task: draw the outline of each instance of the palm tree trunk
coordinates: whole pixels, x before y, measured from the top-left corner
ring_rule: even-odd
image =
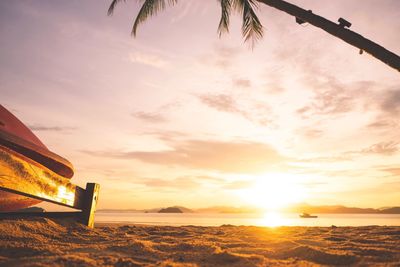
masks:
[[[329,20],[297,6],[282,0],[257,0],[257,1],[287,13],[306,22],[324,30],[334,36],[358,48],[362,51],[366,52],[385,63],[396,70],[400,71],[400,57],[392,52],[372,41],[363,37],[363,36]]]

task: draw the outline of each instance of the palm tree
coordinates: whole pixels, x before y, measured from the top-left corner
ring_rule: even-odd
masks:
[[[396,70],[400,71],[400,57],[387,49],[355,32],[347,29],[352,25],[341,18],[338,24],[331,21],[314,13],[282,0],[219,0],[221,7],[221,18],[218,29],[219,36],[225,32],[229,32],[229,17],[233,11],[241,13],[243,18],[242,27],[242,34],[245,41],[250,41],[252,45],[263,36],[263,28],[255,12],[258,6],[258,3],[262,3],[271,7],[275,8],[295,17],[298,23],[304,23],[306,22],[319,28],[357,48],[360,49],[360,54],[364,51],[375,57]],[[132,35],[136,36],[138,26],[150,17],[155,15],[166,7],[167,4],[172,6],[176,4],[178,0],[141,0],[143,4],[135,20],[132,30]],[[108,15],[112,15],[116,5],[120,2],[125,0],[113,0],[108,11]]]

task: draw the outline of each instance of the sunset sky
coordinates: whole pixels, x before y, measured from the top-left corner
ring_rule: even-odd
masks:
[[[293,17],[264,5],[260,6],[258,14],[265,28],[265,36],[253,49],[243,42],[240,32],[240,16],[234,16],[229,34],[218,39],[217,28],[221,10],[217,1],[185,0],[148,21],[139,28],[137,39],[130,36],[131,26],[140,5],[134,0],[119,4],[111,18],[106,15],[111,0],[29,1],[2,0],[0,4],[0,102],[30,127],[51,150],[69,159],[77,169],[73,181],[83,187],[87,181],[101,183],[100,208],[146,208],[179,205],[195,208],[219,205],[242,206],[255,204],[266,208],[301,202],[317,205],[339,204],[362,207],[379,207],[400,205],[400,76],[398,72],[372,57],[312,26],[296,24]],[[289,1],[335,21],[341,16],[353,23],[352,29],[400,55],[400,0],[333,0],[291,0]]]

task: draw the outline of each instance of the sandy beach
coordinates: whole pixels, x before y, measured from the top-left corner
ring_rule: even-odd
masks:
[[[365,227],[279,227],[275,228],[235,226],[225,225],[218,227],[185,226],[181,227],[134,225],[98,225],[93,230],[76,223],[39,218],[34,219],[11,221],[6,220],[0,221],[0,266],[170,266],[295,266],[342,265],[398,266],[400,259],[400,227],[371,226]]]

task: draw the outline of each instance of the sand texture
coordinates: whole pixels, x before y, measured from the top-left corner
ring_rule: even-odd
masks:
[[[75,223],[41,218],[37,219],[10,221],[6,220],[0,221],[0,266],[241,266],[314,266],[323,265],[400,266],[400,227],[385,227],[381,226],[359,227],[283,227],[273,228],[233,226],[210,227],[188,226],[181,227],[130,225],[98,226],[93,230]]]

